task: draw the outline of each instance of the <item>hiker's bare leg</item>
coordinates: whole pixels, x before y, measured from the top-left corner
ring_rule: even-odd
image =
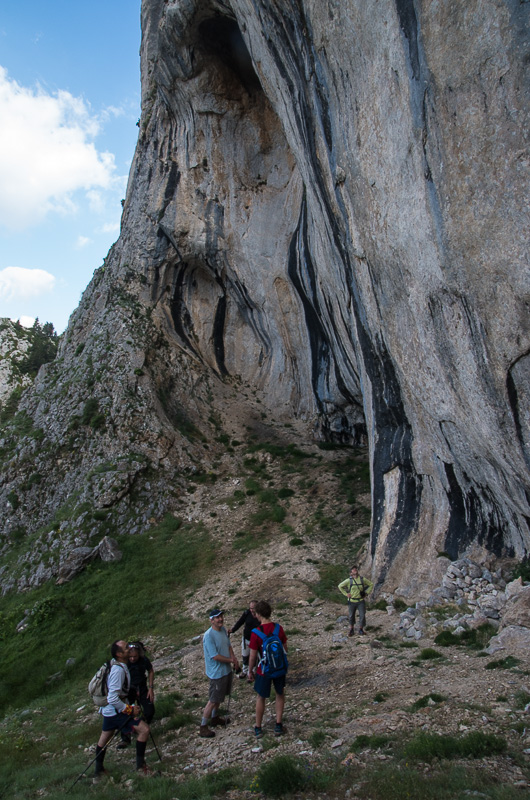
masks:
[[[276,693],[275,705],[276,715],[276,722],[281,724],[284,709],[285,701],[285,693],[281,694]]]
[[[256,727],[261,728],[262,724],[262,721],[265,709],[265,699],[258,694],[256,702]]]
[[[148,740],[150,728],[145,721],[141,720],[137,725],[133,726],[133,729],[137,737],[137,741],[141,742],[145,742]]]
[[[115,731],[112,730],[108,731],[102,731],[98,741],[97,745],[102,748],[106,745],[113,735]]]

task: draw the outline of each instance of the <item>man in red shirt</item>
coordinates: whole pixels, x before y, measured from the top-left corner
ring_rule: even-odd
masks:
[[[265,709],[265,700],[270,697],[271,685],[274,685],[276,697],[275,702],[276,718],[275,735],[280,736],[285,732],[282,723],[285,699],[285,674],[275,677],[270,677],[264,673],[263,667],[260,661],[255,671],[258,654],[263,654],[263,639],[253,630],[250,639],[249,680],[255,680],[254,688],[257,693],[255,735],[258,739],[262,737],[262,722]],[[256,602],[255,615],[260,623],[259,629],[266,636],[270,636],[275,631],[276,625],[270,618],[272,613],[271,605],[264,601]],[[287,639],[283,627],[279,624],[277,634],[286,652]]]

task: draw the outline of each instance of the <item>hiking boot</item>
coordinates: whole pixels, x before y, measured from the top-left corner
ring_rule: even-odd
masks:
[[[94,776],[93,777],[93,783],[96,784],[105,779],[107,779],[110,777],[110,773],[104,768],[95,772]]]
[[[283,725],[280,721],[280,723],[276,722],[274,730],[274,734],[277,736],[282,736],[285,732],[285,728],[284,730]]]
[[[137,768],[137,774],[143,777],[152,777],[156,774],[155,771],[144,762],[141,766]]]
[[[200,727],[199,736],[202,738],[211,738],[215,737],[215,732],[211,730],[210,729],[207,725],[201,725]]]
[[[263,732],[261,727],[259,727],[255,726],[254,729],[255,738],[257,739],[261,739],[263,736]]]
[[[124,739],[117,745],[117,749],[125,749],[129,747],[131,743],[130,739],[128,740]]]
[[[365,635],[365,633],[363,629],[361,629],[363,628],[359,629],[359,635]]]
[[[222,717],[217,716],[212,718],[211,723],[212,726],[220,726],[225,727],[227,724],[227,719]]]
[[[243,672],[240,672],[238,675],[238,679],[243,680],[244,680],[248,677],[247,673]]]
[[[353,637],[354,635],[354,629],[352,628],[350,628],[348,635],[349,637]]]

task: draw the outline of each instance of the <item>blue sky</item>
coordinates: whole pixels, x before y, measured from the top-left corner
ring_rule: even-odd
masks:
[[[58,333],[63,331],[82,293],[119,234],[121,204],[138,134],[137,121],[140,115],[140,0],[23,0],[2,0],[0,7],[0,225],[0,317],[9,317],[29,325],[35,317],[53,323]]]

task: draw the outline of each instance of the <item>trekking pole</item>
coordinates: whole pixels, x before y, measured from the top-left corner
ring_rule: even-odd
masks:
[[[112,741],[116,734],[121,732],[127,725],[130,721],[129,717],[119,729],[114,729],[111,736],[107,742],[102,748],[100,752],[105,752]],[[99,754],[96,755],[81,774],[77,778],[67,791],[70,791],[76,784],[84,775],[87,771],[94,763]]]
[[[93,765],[97,758],[100,753],[93,758],[82,773],[78,776],[74,782],[67,791],[70,791],[85,774],[89,768]],[[100,752],[104,752],[107,748],[116,734],[116,730],[114,730],[111,736]]]
[[[228,695],[228,701],[226,715],[226,724],[227,724],[231,721],[229,717],[230,704],[231,700],[231,696],[233,685],[233,680],[230,687],[230,692]],[[235,673],[232,673],[232,677],[233,675]]]
[[[141,716],[149,727],[149,732],[152,743],[157,754],[159,761],[163,761],[159,751],[154,739],[151,729],[150,723],[147,723],[147,722],[143,708],[140,705],[141,712]]]
[[[162,762],[162,758],[155,742],[151,729],[149,730],[152,743],[158,756],[158,760]]]
[[[101,752],[105,752],[108,746],[109,746],[117,731],[115,729],[108,741],[101,750],[100,753],[95,756],[90,762],[82,773],[78,776],[74,782],[67,791],[70,791],[85,774],[89,768],[93,765],[96,759]]]

